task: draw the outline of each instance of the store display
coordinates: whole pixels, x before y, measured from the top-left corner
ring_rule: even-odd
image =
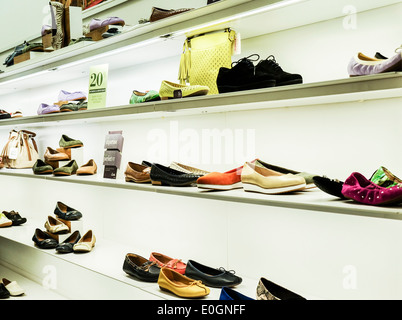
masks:
[[[171,269],[162,267],[159,274],[158,280],[158,284],[161,289],[171,292],[180,297],[187,298],[200,298],[206,296],[210,293],[210,289],[204,285],[201,281],[191,279]]]
[[[53,174],[57,176],[68,176],[72,175],[76,173],[78,169],[78,165],[76,161],[74,160],[70,160],[66,165],[56,168],[53,170]]]
[[[41,103],[38,108],[37,110],[37,114],[40,115],[56,113],[60,112],[60,108],[59,106],[54,104],[50,105],[43,103]]]
[[[76,172],[77,175],[93,175],[97,173],[97,166],[94,160],[92,159],[89,160],[89,161],[78,168]]]
[[[67,233],[69,232],[69,228],[67,225],[57,218],[50,216],[48,216],[46,221],[44,225],[47,231],[48,232],[54,234],[62,234]]]
[[[275,86],[280,86],[296,84],[301,84],[303,81],[302,76],[299,74],[290,73],[283,70],[276,61],[275,57],[272,54],[265,59],[259,61],[255,68],[255,72],[256,76],[270,75],[274,78],[276,82]]]
[[[64,134],[63,134],[60,139],[59,142],[59,146],[63,148],[72,148],[81,147],[83,146],[83,142],[80,140],[71,138],[68,136]]]
[[[209,173],[211,172],[200,169],[196,168],[186,165],[176,162],[172,162],[169,167],[178,171],[180,171],[186,173],[200,175],[205,175]]]
[[[342,194],[342,190],[343,184],[344,182],[337,179],[331,179],[327,177],[323,176],[314,176],[313,179],[315,185],[321,190],[328,194],[332,195],[341,199],[345,199],[344,195]]]
[[[11,281],[5,278],[2,278],[2,283],[7,291],[9,292],[11,296],[20,296],[24,294],[25,292],[25,290],[16,282],[18,281]]]
[[[5,287],[3,283],[0,283],[0,299],[5,299],[10,297],[10,293]]]
[[[53,173],[53,167],[49,164],[45,163],[43,160],[39,159],[37,159],[37,160],[32,167],[33,173],[36,174],[49,174]]]
[[[151,15],[150,16],[149,21],[152,22],[153,22],[170,17],[174,15],[180,14],[191,10],[194,8],[190,8],[170,9],[165,9],[156,7],[152,7]]]
[[[3,227],[7,227],[12,226],[12,221],[6,217],[7,216],[3,213],[0,213],[0,228]]]
[[[135,90],[133,90],[132,94],[129,101],[130,104],[134,104],[152,101],[156,101],[160,100],[159,92],[154,90],[150,90],[148,91],[142,92]]]
[[[234,45],[236,37],[236,31],[229,29],[206,32],[199,32],[199,34],[190,36],[186,39],[183,45],[183,51],[181,57],[179,71],[179,76],[180,84],[201,85],[205,86],[209,88],[208,94],[215,94],[219,93],[217,85],[217,78],[220,68],[230,68],[232,64],[232,55],[234,51]]]
[[[189,278],[197,280],[201,280],[204,285],[211,287],[231,287],[239,285],[242,281],[242,278],[236,276],[233,270],[228,271],[221,267],[217,269],[209,267],[193,260],[188,260],[184,274]]]
[[[196,182],[200,175],[195,174],[191,173],[186,173],[161,165],[162,164],[153,163],[150,172],[150,177],[152,185],[175,186],[179,187],[189,186],[193,186]]]
[[[222,287],[220,295],[219,300],[255,300],[239,292],[228,287]]]
[[[263,277],[261,277],[258,284],[256,291],[257,300],[306,300],[305,298],[279,285],[271,281],[270,281]]]
[[[207,189],[224,190],[230,190],[235,189],[242,188],[241,176],[242,166],[222,173],[220,172],[212,172],[197,179],[197,188]]]
[[[397,71],[402,71],[402,54],[399,52],[392,57],[388,59],[384,59],[372,58],[367,56],[360,52],[351,58],[351,59],[347,67],[347,70],[350,77],[375,74]]]
[[[47,232],[36,228],[34,234],[32,238],[33,242],[41,249],[53,249],[57,247],[58,241]]]
[[[83,253],[92,251],[92,250],[94,247],[96,242],[96,238],[92,230],[88,230],[73,247],[73,251],[75,252],[79,252]]]
[[[194,96],[207,95],[210,89],[206,86],[196,85],[183,85],[164,80],[161,84],[160,91],[159,89],[159,94],[162,100],[172,99],[177,98],[182,98]]]
[[[159,275],[160,271],[160,267],[156,263],[155,261],[151,261],[137,254],[129,253],[125,255],[123,266],[123,270],[128,274],[139,280],[149,282],[157,282]]]
[[[402,202],[402,188],[398,185],[393,187],[387,188],[382,187],[377,185],[364,177],[361,173],[357,172],[353,172],[345,181],[342,188],[342,193],[346,198],[351,199],[363,204],[372,205],[386,205],[397,204]]]
[[[249,191],[270,194],[275,194],[291,192],[304,189],[306,185],[306,183],[303,177],[297,176],[289,173],[287,174],[280,173],[257,165],[246,162],[241,173],[241,179],[242,185],[245,191]]]
[[[216,81],[219,93],[224,93],[238,91],[271,87],[275,86],[276,82],[272,74],[256,74],[253,61],[257,61],[259,58],[259,54],[253,54],[247,57],[244,57],[232,63],[230,68],[224,67],[220,68]]]
[[[82,217],[82,213],[79,211],[65,204],[60,201],[58,201],[54,210],[54,214],[58,216],[58,218],[65,220],[72,221],[80,219]]]
[[[74,246],[81,238],[80,232],[77,230],[76,230],[66,239],[61,243],[58,244],[55,249],[59,253],[69,253],[73,252],[73,248]]]
[[[3,119],[7,119],[11,118],[11,114],[6,111],[1,109],[0,112],[0,120]]]
[[[26,168],[32,168],[38,158],[38,150],[35,139],[36,133],[26,130],[21,130],[17,131],[13,130],[10,132],[8,140],[1,153],[1,158],[3,163],[9,168],[15,168],[19,169]]]
[[[186,265],[185,263],[180,260],[182,259],[174,259],[161,253],[155,252],[151,252],[149,260],[156,263],[160,268],[165,268],[163,267],[169,268],[181,274],[185,274]]]
[[[402,180],[396,176],[389,170],[383,166],[380,166],[372,175],[369,180],[374,183],[382,187],[387,188],[392,187],[398,185],[402,185]]]
[[[2,211],[2,215],[3,213],[8,219],[12,221],[12,226],[17,226],[25,223],[28,220],[24,217],[20,217],[22,216],[17,212],[13,210],[9,211]]]
[[[127,182],[146,183],[151,182],[150,173],[150,167],[132,162],[128,162],[125,172],[124,171],[125,177],[125,181]]]

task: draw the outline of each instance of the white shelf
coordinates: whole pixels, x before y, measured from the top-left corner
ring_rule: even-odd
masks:
[[[95,122],[100,121],[125,120],[147,118],[155,118],[163,116],[173,116],[195,114],[238,111],[275,108],[281,108],[321,104],[330,104],[344,102],[364,101],[376,99],[402,97],[402,72],[391,72],[388,73],[312,83],[292,85],[254,90],[241,91],[230,93],[191,97],[180,99],[164,100],[133,105],[117,106],[74,112],[65,112],[43,115],[25,116],[21,118],[7,119],[0,120],[0,126],[10,126],[25,125],[44,126],[61,121],[70,122],[86,120]]]
[[[242,189],[238,189],[225,191],[211,191],[194,187],[183,187],[155,186],[151,184],[145,184],[126,182],[123,180],[105,179],[100,174],[89,176],[80,176],[74,175],[66,177],[59,177],[51,175],[34,175],[30,169],[10,169],[4,168],[0,170],[0,175],[9,175],[19,177],[38,179],[46,179],[50,181],[55,181],[67,183],[72,183],[121,189],[125,189],[168,194],[175,196],[182,196],[234,202],[285,208],[291,208],[303,210],[317,211],[336,214],[342,214],[399,220],[402,220],[402,206],[388,206],[386,207],[365,205],[348,200],[343,200],[327,194],[318,188],[308,189],[298,192],[286,194],[274,195],[246,192]]]
[[[11,241],[20,245],[24,246],[24,250],[29,249],[30,255],[35,256],[35,261],[45,261],[50,258],[62,261],[66,266],[73,265],[83,270],[83,271],[101,275],[115,281],[118,286],[129,287],[140,292],[147,293],[148,299],[182,300],[183,299],[168,292],[160,290],[157,283],[142,282],[126,274],[122,268],[126,253],[135,253],[147,258],[150,252],[143,252],[133,251],[133,248],[108,240],[97,237],[96,245],[91,252],[83,254],[77,254],[73,253],[65,254],[59,254],[53,249],[41,249],[35,246],[32,237],[36,228],[44,230],[43,225],[44,221],[29,219],[26,223],[22,225],[14,227],[0,228],[0,242],[2,246]],[[4,277],[17,280],[20,285],[27,289],[27,294],[21,298],[28,299],[34,299],[39,296],[41,300],[47,297],[64,298],[57,290],[47,290],[44,288],[40,289],[40,284],[28,279],[23,276],[25,270],[19,270],[19,275],[10,272],[4,273]],[[255,291],[258,283],[258,279],[250,279],[239,275],[243,280],[241,284],[233,289],[255,298]],[[210,294],[201,300],[219,300],[221,288],[210,288]],[[113,299],[133,299],[129,296],[125,296],[122,289],[122,295],[117,292]],[[96,295],[89,286],[85,293],[88,299],[92,299],[92,294]],[[184,262],[189,259],[201,262],[197,257],[183,257]],[[65,298],[74,298],[73,293],[68,292]],[[2,274],[2,266],[0,264],[0,274]],[[135,250],[139,250],[140,246],[136,246]],[[83,293],[77,293],[76,298]]]

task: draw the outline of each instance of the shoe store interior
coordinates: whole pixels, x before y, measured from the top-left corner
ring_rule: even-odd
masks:
[[[203,300],[402,300],[402,221],[402,154],[397,147],[402,134],[402,4],[400,0],[64,0],[20,0],[0,12],[4,33],[0,46],[0,179],[2,187],[0,214],[0,298],[6,300]]]

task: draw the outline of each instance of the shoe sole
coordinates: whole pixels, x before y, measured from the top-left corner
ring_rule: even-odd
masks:
[[[276,81],[274,80],[269,80],[257,83],[253,83],[241,86],[218,86],[218,89],[219,93],[226,93],[231,92],[248,90],[259,89],[270,87],[274,87],[276,85]]]
[[[200,188],[205,189],[224,190],[229,190],[243,188],[243,186],[241,182],[239,182],[234,184],[228,185],[222,185],[204,184],[197,184],[197,187]]]
[[[208,94],[209,90],[202,90],[195,92],[185,96],[179,97],[161,97],[161,100],[178,99],[189,97],[195,96],[206,95]]]
[[[0,227],[7,227],[12,225],[12,221],[8,222],[5,223],[1,224],[0,223]]]
[[[151,184],[153,185],[160,186],[164,186],[181,187],[191,186],[193,185],[197,182],[195,181],[191,182],[187,182],[180,184],[172,184],[168,182],[163,181],[159,181],[151,180]]]
[[[144,180],[140,180],[132,178],[127,178],[126,176],[125,181],[128,182],[142,183],[146,183],[151,182],[151,179]]]
[[[278,188],[274,188],[266,189],[268,188],[263,188],[257,185],[247,183],[243,183],[243,187],[245,191],[262,193],[267,194],[277,194],[291,192],[300,190],[305,189],[306,185],[305,183],[297,185],[284,187]]]

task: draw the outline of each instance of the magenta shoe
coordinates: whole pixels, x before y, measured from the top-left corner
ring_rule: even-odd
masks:
[[[402,187],[396,186],[389,188],[381,187],[372,182],[367,179],[361,174],[357,172],[353,172],[345,181],[342,188],[342,193],[345,197],[356,201],[364,204],[373,205],[385,205],[396,204],[402,202]]]
[[[383,59],[371,58],[361,53],[359,53],[351,59],[348,65],[348,72],[350,77],[366,75],[376,74],[395,71],[402,71],[402,53],[398,53],[392,57],[388,59]]]

